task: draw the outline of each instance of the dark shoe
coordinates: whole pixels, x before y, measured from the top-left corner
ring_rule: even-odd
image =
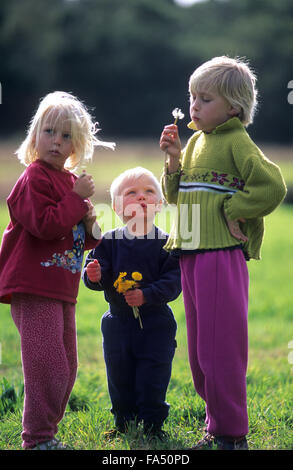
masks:
[[[244,437],[237,439],[230,438],[223,436],[215,436],[207,433],[202,440],[199,441],[195,446],[190,449],[193,450],[248,450],[248,446],[246,438]]]
[[[120,434],[125,434],[127,431],[127,426],[125,425],[121,426],[117,426],[114,428],[108,431],[104,432],[104,434],[103,434],[105,438],[110,440],[116,438],[117,436],[118,438]]]
[[[144,433],[149,440],[153,440],[157,439],[161,441],[162,442],[168,439],[169,437],[168,433],[166,431],[162,430],[161,426],[155,425],[146,424],[145,426],[144,424]]]
[[[215,436],[211,435],[212,434],[207,433],[196,445],[190,448],[190,450],[211,450],[216,447],[214,447]]]
[[[219,436],[215,438],[215,440],[217,445],[217,449],[220,450],[248,450],[248,444],[246,438],[247,437],[243,437],[238,439],[233,439],[220,436]]]

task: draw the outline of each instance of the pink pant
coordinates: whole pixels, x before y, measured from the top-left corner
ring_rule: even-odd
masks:
[[[52,439],[57,432],[57,425],[62,418],[76,377],[77,365],[76,330],[75,323],[75,305],[53,299],[27,294],[14,294],[12,298],[11,311],[13,319],[20,333],[25,398],[24,399],[22,443],[23,448],[32,448],[38,443]]]
[[[246,435],[248,431],[248,421],[246,399],[246,376],[248,353],[247,322],[248,298],[248,273],[246,263],[241,249],[213,251],[182,256],[180,262],[183,294],[186,313],[188,348],[190,365],[196,390],[206,403],[206,420],[208,432],[215,435],[238,437]]]

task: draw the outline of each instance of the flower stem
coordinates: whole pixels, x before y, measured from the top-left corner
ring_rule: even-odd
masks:
[[[141,329],[143,329],[141,318],[139,312],[139,310],[137,306],[132,307],[133,309],[133,313],[135,318],[138,318]]]

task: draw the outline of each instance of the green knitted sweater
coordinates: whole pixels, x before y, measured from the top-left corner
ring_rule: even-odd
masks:
[[[260,259],[260,252],[264,231],[264,222],[263,217],[271,212],[281,203],[286,193],[286,187],[279,167],[265,157],[261,151],[250,138],[241,122],[236,116],[217,127],[209,134],[199,131],[195,132],[182,151],[179,170],[175,173],[169,175],[166,168],[162,177],[162,188],[167,202],[177,205],[177,211],[174,223],[168,240],[165,249],[169,251],[179,251],[183,254],[197,251],[221,249],[241,245],[247,258]],[[242,243],[231,235],[226,222],[223,211],[229,219],[234,220],[242,217],[246,222],[240,224],[241,231],[248,237],[248,242]],[[192,121],[187,127],[196,130],[195,125]]]

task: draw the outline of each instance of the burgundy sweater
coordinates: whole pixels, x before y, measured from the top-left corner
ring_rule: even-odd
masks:
[[[76,193],[71,190],[77,177],[68,171],[60,172],[41,160],[35,160],[24,172],[19,178],[7,200],[11,220],[3,235],[0,251],[0,301],[4,303],[11,303],[11,293],[17,292],[28,293],[57,299],[69,302],[76,303],[81,272],[83,255],[84,251],[93,248],[100,242],[86,235],[84,226],[81,220],[86,214],[88,210],[86,202]]]

